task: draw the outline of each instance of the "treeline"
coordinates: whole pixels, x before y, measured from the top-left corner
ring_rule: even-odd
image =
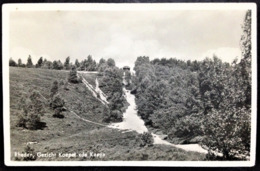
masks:
[[[103,66],[104,60],[105,59],[100,59],[99,63],[96,62],[90,55],[85,59],[80,62],[79,62],[77,58],[74,63],[71,62],[70,57],[67,57],[64,62],[62,62],[59,60],[50,61],[41,57],[39,59],[35,65],[33,63],[30,54],[25,65],[20,58],[19,60],[18,58],[18,62],[14,61],[11,57],[9,60],[9,66],[17,67],[34,68],[50,69],[59,70],[70,70],[73,68],[75,68],[80,71],[93,71],[104,70],[104,64]]]
[[[236,60],[231,64],[223,62],[219,58],[215,56],[211,59],[207,58],[202,61],[183,61],[175,59],[157,59],[150,61],[148,57],[138,57],[135,63],[136,76],[133,80],[136,86],[136,102],[138,110],[138,114],[142,117],[147,125],[161,130],[168,135],[168,139],[173,142],[190,143],[201,143],[206,145],[209,149],[209,158],[214,159],[215,155],[211,151],[223,153],[223,159],[234,159],[235,157],[248,156],[250,151],[251,113],[251,13],[249,10],[246,15],[243,27],[244,33],[241,38],[241,42],[242,58],[240,62]]]

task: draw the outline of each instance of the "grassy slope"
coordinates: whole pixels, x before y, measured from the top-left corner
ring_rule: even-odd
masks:
[[[95,80],[97,76],[97,74],[93,73],[86,74],[82,73],[83,74],[80,74],[85,80],[86,78],[86,82],[87,80],[89,84],[93,86],[94,89],[96,86],[96,81]]]
[[[88,152],[102,152],[107,155],[101,160],[202,160],[205,156],[202,154],[192,152],[188,152],[168,146],[162,145],[157,145],[150,147],[139,147],[138,142],[140,135],[134,132],[123,133],[120,131],[99,126],[85,122],[73,115],[70,111],[75,111],[79,116],[102,124],[103,114],[106,110],[102,104],[92,96],[91,92],[87,90],[83,84],[69,84],[68,86],[69,90],[65,90],[62,86],[59,88],[59,92],[66,102],[66,107],[68,111],[64,113],[65,118],[61,119],[55,118],[52,117],[53,111],[46,106],[46,113],[41,117],[41,121],[46,123],[46,127],[42,130],[37,130],[33,131],[20,128],[15,126],[18,118],[17,115],[21,112],[18,107],[18,103],[23,95],[27,95],[33,90],[39,91],[42,95],[48,99],[51,85],[54,80],[66,80],[68,72],[62,71],[44,70],[38,69],[10,68],[10,109],[11,131],[11,155],[14,160],[14,151],[23,152],[27,142],[34,141],[39,143],[32,145],[36,152],[40,151],[43,153],[49,152],[59,153],[74,152],[79,153],[83,151]],[[39,158],[36,160],[90,160],[90,158]],[[92,77],[96,77],[92,73]]]

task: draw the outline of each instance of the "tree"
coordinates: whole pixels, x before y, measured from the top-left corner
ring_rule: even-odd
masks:
[[[36,65],[36,68],[41,68],[43,63],[43,59],[44,58],[40,57]]]
[[[75,67],[78,68],[80,67],[80,64],[77,58],[75,61]]]
[[[32,60],[30,54],[27,60],[27,66],[26,64],[27,68],[32,68],[33,66]]]
[[[85,71],[86,70],[86,66],[87,60],[85,58],[84,60],[80,62],[80,69],[81,71]]]
[[[251,106],[251,82],[252,78],[251,65],[252,56],[251,49],[251,10],[248,10],[246,13],[244,20],[244,23],[242,27],[243,31],[243,36],[242,34],[240,42],[242,54],[242,58],[239,64],[241,68],[241,75],[244,81],[244,85],[240,85],[244,87],[244,91],[246,92],[246,97],[247,97],[245,102],[248,108],[252,107]]]
[[[54,95],[50,104],[51,107],[54,111],[53,117],[60,118],[64,118],[64,114],[63,116],[62,111],[65,111],[64,104],[65,106],[65,101],[63,100],[59,94],[55,94],[57,95]]]
[[[209,150],[220,152],[223,154],[223,158],[228,160],[238,156],[249,156],[250,150],[251,114],[251,11],[247,11],[244,21],[243,30],[244,33],[241,38],[241,42],[242,58],[240,62],[234,61],[231,67],[228,66],[219,68],[216,65],[212,66],[216,69],[210,69],[204,74],[211,72],[211,74],[207,76],[211,83],[209,88],[207,88],[208,94],[208,99],[212,102],[212,107],[209,113],[205,117],[205,132],[206,138],[203,142],[209,147]],[[214,95],[219,92],[218,96]]]
[[[64,69],[66,70],[70,70],[70,57],[68,56],[65,61],[64,64]]]
[[[44,102],[41,95],[38,91],[32,91],[34,92],[30,93],[29,97],[28,97],[21,99],[21,107],[23,111],[22,114],[20,114],[17,126],[22,127],[33,130],[40,129],[41,129],[43,125],[41,124],[40,120],[45,111]]]
[[[42,65],[43,70],[44,69],[53,69],[53,63],[51,61],[47,61],[45,58]],[[56,64],[57,66],[57,61]]]
[[[109,105],[108,105],[110,110],[105,117],[104,121],[108,122],[113,121],[111,122],[122,121],[124,104],[126,103],[125,100],[122,87],[122,76],[123,74],[121,70],[116,67],[108,67],[104,72],[101,78],[99,84],[100,82],[99,86],[103,92],[107,95],[107,100],[109,101]]]
[[[99,62],[98,67],[103,64],[106,63],[106,60],[102,58],[99,60]]]
[[[58,63],[55,59],[53,62],[53,69],[54,69],[58,70],[59,66],[58,67]]]
[[[115,66],[115,62],[114,59],[110,58],[107,60],[107,65],[110,67],[114,67]]]
[[[77,74],[77,71],[75,67],[73,67],[70,72],[69,74],[68,81],[75,84],[80,82],[79,81]]]
[[[19,57],[18,62],[18,67],[22,67],[23,63],[22,65],[22,61]]]
[[[9,60],[9,66],[17,66],[16,62],[11,58]]]

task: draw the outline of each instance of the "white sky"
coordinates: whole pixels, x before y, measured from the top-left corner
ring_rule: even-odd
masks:
[[[108,59],[109,57],[113,58],[118,66],[128,65],[133,67],[135,61],[138,56],[149,56],[151,59],[165,57],[167,58],[174,57],[185,60],[201,60],[207,56],[212,58],[213,52],[224,61],[230,62],[236,57],[240,58],[241,54],[239,43],[242,32],[241,26],[246,11],[227,11],[223,10],[207,11],[189,11],[184,11],[128,11],[123,12],[117,11],[59,11],[29,12],[23,11],[11,12],[10,17],[10,56],[17,61],[20,57],[25,64],[30,53],[34,63],[42,56],[50,60],[60,60],[64,62],[66,57],[70,56],[72,63],[76,58],[81,61],[91,55],[98,62],[101,57]]]

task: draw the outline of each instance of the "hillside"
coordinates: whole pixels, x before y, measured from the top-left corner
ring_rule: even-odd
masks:
[[[10,67],[10,105],[11,159],[14,160],[23,160],[14,156],[15,152],[24,152],[27,142],[34,142],[30,146],[35,152],[48,153],[76,153],[78,154],[83,152],[104,153],[105,157],[47,157],[39,157],[35,160],[125,160],[200,160],[204,160],[206,155],[194,152],[189,152],[169,146],[163,145],[156,145],[140,147],[140,135],[135,132],[123,132],[119,130],[106,127],[107,123],[103,122],[103,118],[107,111],[107,109],[100,101],[96,99],[83,83],[66,85],[68,72],[64,71],[60,71],[28,68],[18,68]],[[22,111],[19,106],[22,97],[26,97],[33,91],[38,91],[46,101],[44,114],[41,118],[42,125],[46,125],[42,129],[30,130],[16,126],[19,116]],[[64,113],[65,118],[55,118],[51,115],[55,112],[49,107],[48,102],[50,98],[50,91],[52,84],[56,79],[59,83],[59,88],[58,92],[65,102],[66,111]],[[96,74],[90,74],[85,76],[95,81]],[[104,126],[86,122],[82,119],[86,119],[104,125]]]

